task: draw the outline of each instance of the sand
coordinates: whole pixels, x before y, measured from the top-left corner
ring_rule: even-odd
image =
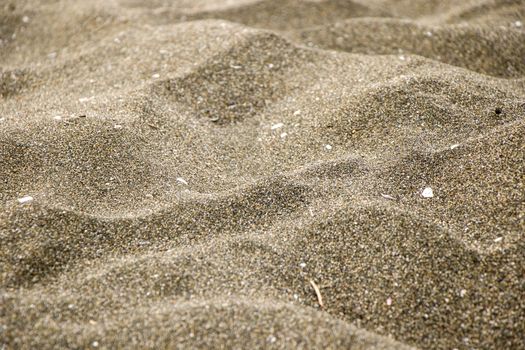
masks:
[[[443,1],[343,0],[310,1],[290,0],[209,0],[137,1],[2,0],[0,10],[0,349],[111,348],[142,348],[507,349],[525,349],[525,3],[520,0]]]

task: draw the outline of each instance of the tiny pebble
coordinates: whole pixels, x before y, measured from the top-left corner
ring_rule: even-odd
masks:
[[[386,303],[389,307],[390,306],[392,305],[392,300],[389,296],[389,298],[387,298]]]
[[[284,126],[284,124],[282,123],[276,123],[278,124],[274,124],[271,126],[271,130],[275,130],[280,128]]]
[[[497,243],[502,241],[503,239],[503,237],[498,237],[494,239],[494,243],[495,241]]]
[[[275,343],[277,339],[276,338],[275,336],[271,335],[267,338],[267,341],[270,343]]]
[[[467,293],[468,292],[464,289],[463,288],[460,292],[460,296],[463,298]]]
[[[117,125],[114,125],[114,129],[122,129],[123,127],[123,126],[119,124],[115,124]]]
[[[283,138],[284,138],[288,135],[285,131],[284,133],[281,133],[280,137]]]
[[[301,111],[300,110],[296,110],[293,114],[295,116],[297,116],[301,114]]]
[[[430,37],[434,36],[432,35],[434,34],[430,31],[426,31],[425,34],[425,36]]]
[[[153,74],[152,77],[153,79],[157,79],[160,78],[160,74]]]
[[[23,196],[25,197],[18,198],[18,202],[21,204],[33,202],[32,201],[35,199],[31,196]]]
[[[30,20],[31,19],[27,16],[23,16],[22,18],[22,22],[24,23],[28,23]]]
[[[327,150],[331,150],[332,148],[333,147],[329,144],[326,144],[325,147]]]
[[[450,146],[451,151],[452,150],[460,146],[458,145],[460,144],[454,144]]]
[[[302,268],[306,267],[306,263],[302,262],[298,265]]]
[[[520,28],[524,25],[523,24],[522,22],[518,20],[519,21],[514,22],[514,26]]]
[[[400,54],[399,58],[401,61],[405,61],[406,60],[405,56],[401,55]]]
[[[93,347],[98,347],[99,346],[99,342],[97,341],[93,341],[92,344]]]
[[[52,118],[57,121],[58,121],[62,120],[62,116],[58,115],[57,115]]]
[[[433,191],[431,187],[427,187],[422,191],[421,195],[425,198],[430,198],[434,197]]]

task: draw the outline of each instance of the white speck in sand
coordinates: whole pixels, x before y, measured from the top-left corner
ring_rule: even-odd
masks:
[[[460,146],[459,144],[454,144],[450,146],[451,151],[452,150]]]
[[[467,291],[465,289],[461,289],[459,295],[460,293],[460,297],[463,297],[461,298],[465,297],[466,293],[467,295]]]
[[[169,51],[164,49],[160,49],[162,50],[159,50],[159,52],[161,55],[165,55],[169,53]]]
[[[296,110],[293,114],[295,116],[297,116],[301,114],[301,111],[300,110]]]
[[[282,132],[284,133],[281,133],[280,137],[282,138],[286,138],[288,134],[286,132]]]
[[[1,119],[0,117],[0,122],[6,121],[4,120],[6,119],[2,117]]]
[[[405,56],[401,55],[400,54],[399,58],[401,61],[405,61],[406,60]]]
[[[33,201],[35,199],[31,196],[23,196],[25,197],[18,198],[18,202],[21,204],[29,203]]]
[[[69,304],[68,307],[68,309],[74,309],[75,307],[75,305],[73,304]]]
[[[81,99],[80,97],[78,101],[82,103],[87,102],[93,98],[94,97],[82,97]]]
[[[520,28],[524,25],[523,24],[522,22],[518,20],[519,21],[514,22],[514,26],[518,28]]]
[[[160,74],[156,73],[157,74],[153,74],[152,77],[153,79],[157,79],[160,78]]]
[[[277,339],[275,336],[271,335],[269,337],[268,335],[267,341],[270,343],[275,343]]]
[[[497,243],[502,241],[503,239],[503,237],[498,237],[494,239],[494,242]]]
[[[389,307],[390,306],[392,305],[392,300],[389,296],[389,298],[387,298],[386,303]]]
[[[427,188],[423,189],[422,194],[421,192],[422,197],[427,198],[433,198],[434,196],[433,191],[431,187],[425,187]]]
[[[97,347],[99,346],[99,342],[97,341],[93,341],[92,344],[92,346],[96,348]]]
[[[271,126],[271,130],[275,130],[283,127],[285,125],[282,123],[276,123],[278,124],[274,124]]]
[[[305,268],[306,267],[306,263],[302,262],[298,265],[302,268]]]
[[[123,126],[119,124],[115,124],[114,127],[114,129],[118,129],[116,130],[121,129],[123,128]]]
[[[118,44],[122,41],[117,37],[115,39],[114,37],[114,42]]]
[[[22,18],[22,22],[25,23],[29,23],[30,19],[28,16],[23,16]]]
[[[295,300],[298,300],[299,298],[300,297],[296,294],[293,295],[293,296]]]
[[[61,121],[62,120],[62,116],[58,115],[54,116],[53,119],[57,121]]]
[[[394,197],[387,194],[381,194],[382,197],[386,199],[392,200],[396,200],[395,199]]]
[[[270,69],[274,68],[274,66],[271,62],[269,65],[268,63],[268,68]]]
[[[423,34],[428,37],[432,37],[433,35],[434,34],[430,31],[427,31]]]
[[[50,59],[55,59],[57,57],[57,53],[56,52],[52,52],[50,53],[46,56]]]
[[[332,146],[330,144],[326,144],[325,147],[326,150],[332,150]]]
[[[237,70],[242,68],[242,66],[240,65],[236,65],[230,64],[230,67],[233,69]]]
[[[187,185],[188,185],[187,181],[180,177],[176,178],[177,181],[182,184]]]

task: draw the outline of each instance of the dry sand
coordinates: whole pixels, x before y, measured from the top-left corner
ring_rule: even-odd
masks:
[[[101,348],[209,348],[498,349],[525,349],[525,3],[521,0],[442,1],[346,0],[307,1],[157,0],[1,0],[0,15],[0,349]]]

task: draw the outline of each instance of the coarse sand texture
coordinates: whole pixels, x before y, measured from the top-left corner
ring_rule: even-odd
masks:
[[[525,349],[525,0],[90,0],[0,0],[0,349],[519,349]]]

